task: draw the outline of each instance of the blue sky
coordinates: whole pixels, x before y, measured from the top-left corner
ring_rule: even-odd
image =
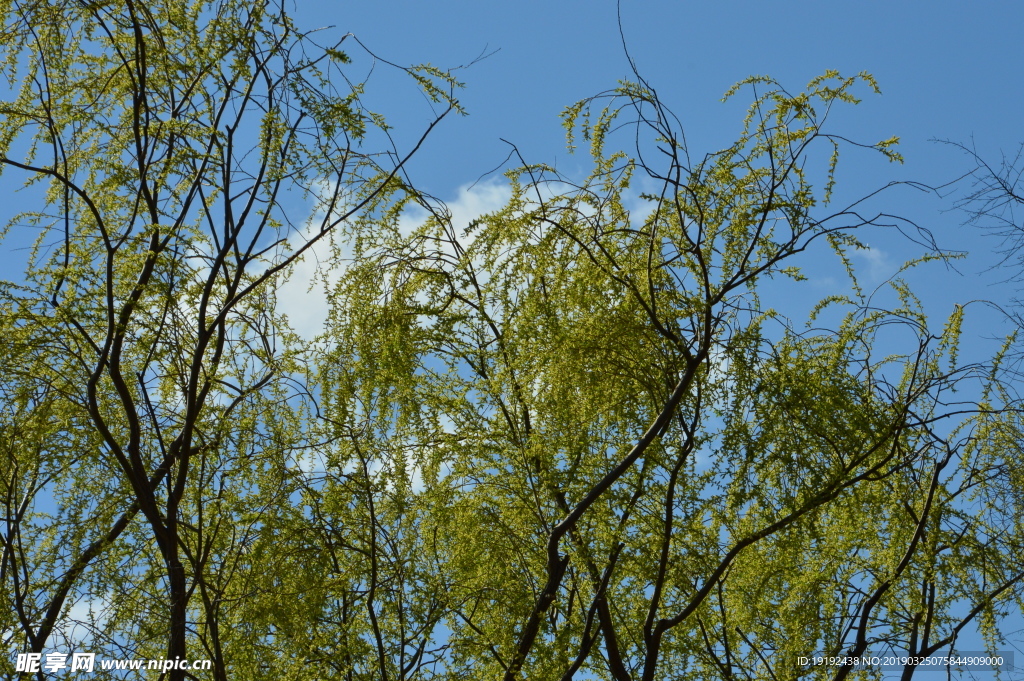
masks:
[[[692,151],[702,155],[734,140],[749,93],[726,105],[719,100],[728,87],[750,74],[769,74],[794,93],[828,68],[849,75],[866,70],[878,78],[882,97],[865,91],[862,105],[836,111],[832,130],[863,143],[898,135],[906,164],[895,167],[868,153],[846,153],[840,164],[839,196],[857,197],[892,180],[910,180],[935,185],[946,183],[971,168],[965,155],[932,139],[972,143],[989,159],[1014,150],[1023,137],[1024,88],[1019,87],[1024,58],[1018,41],[1024,6],[1016,3],[914,2],[813,3],[809,2],[682,2],[623,0],[620,9],[625,42],[637,67],[681,121]],[[481,201],[460,191],[505,162],[512,141],[530,163],[549,163],[571,176],[582,177],[588,169],[587,154],[568,155],[558,114],[572,102],[614,87],[620,79],[631,77],[613,0],[430,2],[383,0],[372,3],[301,3],[297,8],[301,27],[334,26],[322,36],[352,33],[379,57],[399,64],[428,63],[447,69],[471,63],[482,54],[491,55],[456,73],[467,86],[458,96],[470,115],[445,119],[410,166],[411,180],[434,196],[459,205],[461,198],[479,208]],[[911,275],[934,314],[948,315],[952,299],[1010,299],[1013,287],[999,284],[1009,272],[987,272],[997,240],[958,226],[964,217],[949,210],[953,200],[906,189],[889,192],[876,208],[907,217],[932,230],[943,248],[971,251],[971,258],[956,265],[963,277],[937,264]],[[410,140],[430,118],[429,104],[391,70],[377,66],[367,88],[364,103],[387,116],[400,140]],[[869,285],[880,283],[923,250],[888,231],[863,234],[874,250],[857,260]],[[371,61],[350,41],[345,47],[355,59],[353,77],[359,78]],[[806,294],[808,304],[833,283],[825,273]],[[999,323],[987,315],[985,326]]]
[[[955,171],[957,156],[928,143],[929,138],[976,139],[984,150],[1010,148],[1021,136],[1019,115],[1024,99],[1019,83],[1023,61],[1018,31],[1024,20],[1024,8],[1015,3],[891,2],[830,3],[678,2],[622,0],[621,13],[626,42],[639,69],[682,120],[692,142],[706,139],[710,146],[730,140],[737,123],[718,100],[728,86],[750,74],[769,74],[795,90],[829,67],[850,75],[865,69],[877,77],[885,95],[868,99],[850,118],[850,132],[873,138],[901,135],[908,160],[904,173],[920,180],[943,179],[942,167]],[[437,133],[417,167],[429,166],[428,188],[442,194],[498,165],[507,151],[500,136],[518,144],[529,160],[566,161],[558,113],[569,103],[612,87],[630,73],[620,40],[614,1],[424,2],[382,0],[374,3],[304,4],[297,8],[302,26],[334,25],[339,33],[351,32],[383,58],[402,64],[428,62],[447,68],[469,63],[482,53],[498,52],[459,73],[467,85],[460,98],[471,114],[467,118],[448,121]],[[422,117],[422,107],[390,108],[386,104],[401,97],[371,86],[369,98],[398,126]]]
[[[828,68],[849,75],[866,70],[876,76],[883,93],[880,97],[863,90],[863,104],[836,110],[831,130],[865,143],[899,135],[904,166],[889,165],[871,153],[844,153],[839,171],[839,197],[856,198],[894,179],[941,185],[971,168],[965,155],[932,139],[974,143],[987,159],[1014,152],[1023,138],[1024,88],[1020,87],[1024,55],[1018,43],[1024,8],[1020,3],[913,2],[674,2],[660,0],[569,0],[508,2],[455,0],[378,0],[372,3],[294,3],[298,24],[305,29],[325,28],[317,37],[326,45],[350,32],[380,58],[402,65],[428,62],[444,69],[473,64],[454,73],[467,85],[458,95],[469,115],[447,117],[408,166],[415,185],[449,203],[465,218],[500,206],[502,174],[512,141],[530,163],[549,163],[571,177],[582,178],[590,168],[586,153],[568,154],[559,115],[568,104],[614,87],[620,79],[632,77],[619,29],[619,9],[625,42],[637,67],[680,120],[695,155],[719,149],[735,139],[749,92],[726,105],[720,101],[727,87],[752,74],[771,75],[794,93]],[[953,303],[974,299],[1008,301],[1015,289],[1003,283],[1010,271],[988,272],[998,240],[959,226],[964,215],[951,211],[952,200],[903,189],[887,193],[876,209],[906,217],[932,230],[943,248],[970,252],[970,258],[956,265],[962,276],[934,263],[908,277],[936,319],[947,316]],[[430,105],[402,75],[378,62],[369,81],[363,103],[386,116],[402,149],[418,136],[431,117]],[[879,284],[923,250],[890,232],[878,230],[861,235],[873,248],[855,259],[868,287]],[[808,285],[786,291],[799,305],[792,317],[798,320],[814,301],[842,284],[835,261],[828,260]],[[15,229],[0,250],[0,263],[22,262],[33,232]],[[350,38],[343,47],[354,57],[350,78],[361,81],[374,63]],[[990,336],[1004,336],[998,316],[976,307]],[[3,176],[9,189],[19,178],[10,171]],[[468,187],[496,168],[487,181],[467,192]]]

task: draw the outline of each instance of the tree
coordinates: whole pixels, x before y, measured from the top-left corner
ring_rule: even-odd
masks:
[[[955,306],[941,331],[932,330],[905,282],[894,280],[891,310],[861,292],[851,271],[851,294],[822,300],[806,328],[795,327],[768,305],[804,260],[828,249],[849,266],[859,230],[883,227],[891,218],[830,205],[841,139],[827,128],[828,114],[874,80],[828,73],[794,96],[766,77],[747,80],[755,99],[736,143],[694,161],[674,118],[647,83],[631,83],[566,110],[566,128],[589,143],[595,170],[581,184],[520,159],[509,205],[464,227],[404,178],[407,153],[364,151],[388,126],[360,104],[361,85],[345,80],[343,43],[321,48],[274,3],[46,2],[3,3],[7,76],[18,89],[4,108],[0,155],[4,168],[46,191],[38,205],[13,220],[40,229],[25,275],[2,289],[0,464],[3,515],[0,617],[5,643],[28,652],[84,647],[124,658],[210,659],[211,669],[167,669],[169,678],[534,679],[782,678],[871,676],[852,666],[807,666],[798,659],[814,652],[922,656],[954,648],[962,630],[977,621],[995,649],[1006,609],[1021,607],[1022,573],[1011,558],[1021,545],[1020,419],[1003,352],[984,365],[957,360],[965,310]],[[316,241],[332,241],[349,263],[336,274],[329,324],[312,344],[291,332],[276,291]],[[407,71],[441,109],[426,131],[457,106],[450,74],[422,66]],[[431,216],[408,234],[404,210],[418,204]],[[623,130],[639,141],[632,154],[611,150]],[[899,161],[894,138],[867,147]],[[651,188],[638,199],[631,193],[637,172]],[[883,335],[895,327],[906,331],[898,347]]]
[[[1022,235],[1024,228],[1015,212],[1024,202],[1024,191],[1021,187],[1021,180],[1024,169],[1021,165],[1024,144],[1011,159],[1004,154],[997,165],[984,158],[973,144],[969,145],[955,142],[943,141],[967,155],[974,167],[960,179],[971,179],[971,188],[955,202],[955,206],[966,214],[968,224],[984,228],[1003,240],[999,251],[1003,257],[1002,264],[1019,269],[1021,265]],[[1015,272],[1014,281],[1020,275]]]
[[[310,443],[303,427],[306,406],[295,378],[303,372],[301,351],[274,305],[279,276],[339,224],[371,210],[400,180],[410,152],[366,153],[361,144],[384,120],[360,106],[361,85],[345,80],[343,41],[323,48],[295,27],[279,2],[181,2],[3,2],[5,72],[15,94],[4,104],[0,154],[4,169],[46,189],[41,205],[13,218],[40,230],[24,279],[4,288],[4,519],[2,576],[6,640],[36,652],[63,641],[53,639],[73,606],[94,605],[87,623],[92,641],[131,656],[187,660],[204,657],[214,662],[213,678],[226,678],[229,654],[255,643],[244,635],[245,617],[274,597],[274,573],[289,559],[286,554],[254,560],[254,545],[278,539],[294,516],[296,463]],[[426,131],[455,107],[449,75],[425,66],[407,71],[441,110]],[[310,202],[328,217],[306,225]],[[187,671],[173,668],[170,679],[184,679]]]
[[[670,113],[646,84],[627,84],[610,94],[611,107],[592,113],[596,98],[567,109],[566,126],[589,140],[596,168],[581,186],[545,167],[525,165],[510,175],[514,189],[508,206],[459,230],[441,205],[413,235],[404,235],[396,207],[388,231],[362,232],[362,250],[335,294],[331,349],[322,362],[325,408],[339,442],[337,470],[357,470],[390,492],[421,476],[425,490],[400,498],[431,541],[412,562],[443,580],[452,677],[572,679],[579,670],[618,681],[665,678],[846,678],[854,666],[808,668],[797,660],[812,653],[923,656],[954,647],[959,633],[979,617],[994,648],[1000,612],[1020,598],[1022,574],[1010,557],[1019,545],[1018,498],[1005,483],[1015,467],[1002,447],[1017,429],[1013,399],[989,367],[957,364],[963,309],[955,307],[941,334],[931,331],[906,283],[892,281],[897,307],[881,311],[863,294],[825,299],[816,315],[841,310],[834,330],[797,330],[760,301],[767,280],[780,275],[801,279],[797,258],[825,241],[848,266],[856,231],[890,219],[860,215],[857,203],[827,214],[840,142],[825,126],[831,106],[853,102],[857,82],[875,87],[869,75],[846,79],[831,71],[795,96],[768,79],[749,79],[757,94],[736,144],[693,162]],[[658,154],[605,152],[612,131],[624,129],[635,139],[654,138]],[[629,186],[636,171],[653,180],[642,218],[627,209]],[[875,340],[894,325],[905,328],[913,340],[897,352]],[[807,173],[819,145],[832,153],[817,188]],[[378,451],[380,474],[370,476],[361,451]],[[891,160],[900,160],[889,139],[872,147]],[[958,389],[976,399],[951,398]]]

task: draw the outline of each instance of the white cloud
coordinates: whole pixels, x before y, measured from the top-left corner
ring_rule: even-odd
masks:
[[[858,278],[863,278],[865,282],[871,285],[882,283],[894,275],[897,269],[892,263],[887,253],[878,248],[867,246],[853,252],[852,257],[859,261],[857,270]]]
[[[456,196],[453,200],[444,202],[440,209],[447,211],[453,228],[457,234],[461,235],[471,222],[482,215],[500,210],[511,197],[511,191],[508,185],[501,181],[487,181],[463,186],[458,189]],[[428,217],[427,211],[418,205],[404,213],[399,223],[402,234],[409,234]]]
[[[96,633],[104,629],[110,613],[111,603],[108,595],[81,597],[69,606],[65,605],[65,612],[55,623],[53,634],[48,648],[60,651],[65,650],[69,651],[83,644],[91,642]]]
[[[327,268],[330,258],[331,244],[325,240],[321,240],[304,253],[303,257],[294,265],[288,278],[277,288],[277,307],[287,315],[291,327],[304,339],[311,340],[321,332],[328,315],[327,287],[340,276],[340,272],[333,272]],[[308,227],[297,237],[295,241],[308,239],[315,224],[311,221]]]
[[[330,240],[322,239],[305,252],[302,259],[295,264],[289,277],[279,287],[277,293],[279,309],[287,315],[291,326],[303,339],[311,340],[323,331],[329,310],[327,291],[338,282],[344,271],[344,260],[351,257],[351,250],[343,244],[337,244],[340,258],[336,257]],[[504,182],[494,181],[462,186],[451,201],[445,202],[441,208],[449,214],[454,231],[460,235],[476,217],[502,209],[511,196],[510,188]],[[408,209],[399,220],[399,231],[405,235],[412,233],[428,216],[428,212],[419,205]],[[323,214],[310,216],[304,229],[291,239],[292,246],[296,247],[312,236],[320,227]]]

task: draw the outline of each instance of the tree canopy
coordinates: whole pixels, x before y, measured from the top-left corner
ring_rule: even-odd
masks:
[[[362,105],[363,85],[348,78],[347,35],[328,45],[299,29],[277,2],[26,1],[1,3],[7,96],[0,133],[3,181],[39,197],[8,223],[39,230],[23,272],[0,287],[0,600],[0,638],[13,653],[93,652],[106,659],[210,660],[210,667],[164,669],[168,679],[722,679],[881,678],[878,664],[813,664],[808,657],[894,656],[906,681],[929,655],[955,655],[963,632],[977,626],[991,652],[1003,643],[1001,621],[1021,609],[1024,505],[1014,336],[987,361],[960,360],[967,310],[955,304],[943,320],[928,319],[907,282],[892,278],[888,307],[858,286],[851,255],[891,217],[834,198],[840,153],[872,151],[882,164],[900,161],[896,139],[852,143],[832,128],[829,113],[879,89],[871,76],[826,72],[795,95],[768,77],[750,77],[726,93],[752,101],[735,142],[715,154],[691,155],[679,123],[643,78],[570,106],[563,115],[570,143],[587,145],[593,170],[580,180],[523,159],[507,174],[512,196],[504,207],[464,225],[407,177],[404,166],[439,120],[458,108],[452,74],[427,65],[402,69],[437,108],[409,148],[393,147],[385,118]],[[318,243],[331,245],[329,321],[314,340],[294,332],[281,291],[297,263]],[[777,313],[775,298],[825,252],[848,270],[849,289],[823,299],[804,324]],[[4,678],[60,677],[56,669],[17,668],[14,655],[0,662]],[[410,207],[428,216],[410,230]],[[944,254],[924,251],[920,267]]]

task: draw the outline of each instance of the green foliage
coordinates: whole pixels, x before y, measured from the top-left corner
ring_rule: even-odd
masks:
[[[1012,559],[1021,542],[1020,420],[1006,359],[1013,341],[986,366],[962,363],[963,307],[934,331],[906,282],[892,280],[893,310],[879,309],[858,288],[850,256],[866,223],[844,208],[829,214],[842,139],[825,125],[832,106],[857,104],[857,89],[879,90],[871,76],[827,72],[794,96],[766,76],[741,81],[725,97],[750,89],[753,101],[734,144],[696,160],[653,89],[634,82],[565,109],[569,142],[588,141],[594,170],[578,184],[539,164],[511,170],[508,205],[463,226],[400,179],[402,168],[364,150],[386,121],[361,107],[362,83],[338,89],[351,52],[317,47],[272,2],[31,2],[2,2],[4,72],[15,93],[1,105],[0,162],[46,193],[14,221],[40,230],[22,279],[0,290],[0,496],[3,500],[0,641],[26,652],[80,647],[114,657],[211,659],[214,667],[195,678],[295,679],[600,679],[877,678],[879,671],[807,667],[797,660],[814,652],[922,655],[949,649],[974,621],[994,648],[1004,612],[1020,605],[1022,573]],[[329,324],[313,343],[290,331],[279,287],[314,242],[336,246]],[[811,315],[815,328],[797,329],[768,305],[807,258],[832,252],[851,274],[851,295],[826,297]],[[452,75],[429,65],[406,69],[414,84],[446,112],[459,109]],[[615,147],[623,130],[659,151],[664,168]],[[415,204],[430,215],[409,232],[405,209]],[[895,137],[868,147],[897,162]],[[661,183],[636,197],[637,170]]]
[[[744,83],[773,89],[756,97],[737,143],[694,164],[652,92],[630,83],[611,93],[613,104],[594,115],[592,99],[566,109],[566,128],[590,142],[595,171],[579,187],[539,165],[510,172],[512,195],[505,209],[479,217],[461,235],[442,206],[411,235],[397,229],[398,209],[383,230],[358,234],[360,258],[335,290],[321,377],[326,417],[344,424],[342,471],[358,450],[387,443],[399,450],[381,455],[381,470],[415,470],[422,480],[405,501],[423,509],[435,537],[427,549],[443,578],[448,678],[566,678],[580,668],[599,678],[821,677],[830,671],[796,663],[813,651],[919,653],[948,646],[969,622],[1020,589],[1021,576],[1005,558],[1013,541],[984,543],[993,530],[962,481],[992,475],[1002,464],[978,460],[981,424],[1013,403],[1004,395],[999,406],[947,407],[952,390],[994,390],[997,375],[957,361],[964,311],[957,307],[941,333],[933,334],[911,291],[898,279],[891,284],[899,304],[891,312],[870,306],[857,288],[848,251],[861,247],[854,232],[870,225],[819,213],[832,192],[840,138],[825,131],[825,115],[835,103],[857,103],[850,89],[871,76],[846,80],[831,72],[794,97],[763,77]],[[821,304],[844,313],[836,330],[800,333],[760,302],[761,282],[778,273],[801,279],[793,260],[822,243],[847,265],[856,298],[832,297]],[[655,112],[634,123],[652,133],[673,167],[662,189],[644,194],[650,212],[640,218],[626,208],[636,160],[607,148],[620,115],[646,107]],[[830,151],[817,185],[805,171],[819,143]],[[898,349],[880,338],[898,326],[910,333]],[[873,146],[892,161],[891,140]],[[961,603],[979,604],[977,614],[957,610]]]
[[[278,275],[339,223],[358,218],[389,193],[402,165],[383,165],[357,147],[382,120],[359,106],[360,84],[339,90],[346,57],[337,47],[316,48],[273,2],[34,2],[1,4],[5,74],[15,94],[3,106],[0,149],[4,169],[46,189],[42,203],[11,219],[40,231],[21,282],[2,290],[3,322],[10,344],[2,358],[4,394],[11,399],[4,418],[5,526],[2,561],[5,643],[35,651],[71,646],[84,630],[96,653],[121,656],[213,659],[212,678],[226,678],[230,658],[277,679],[284,658],[304,668],[307,649],[276,645],[274,629],[305,633],[292,611],[303,606],[301,597],[282,607],[282,594],[305,592],[278,573],[314,575],[305,516],[295,506],[306,489],[302,471],[318,443],[310,419],[311,402],[300,388],[308,354],[277,308]],[[427,93],[437,102],[452,104],[444,89],[456,84],[435,68],[409,72],[420,85],[442,80]],[[300,195],[324,210],[323,222],[299,233],[309,210]],[[310,609],[326,597],[313,590]],[[90,606],[96,616],[74,624]]]

